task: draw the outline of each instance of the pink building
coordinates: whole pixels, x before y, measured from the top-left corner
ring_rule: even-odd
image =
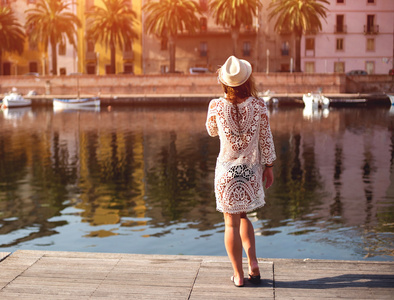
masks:
[[[327,8],[329,9],[326,21],[322,21],[322,31],[317,33],[311,32],[306,34],[303,38],[301,47],[301,52],[302,68],[304,72],[311,73],[328,73],[337,72],[341,73],[353,70],[363,70],[370,74],[387,74],[393,66],[394,38],[394,0],[329,0],[330,4]]]

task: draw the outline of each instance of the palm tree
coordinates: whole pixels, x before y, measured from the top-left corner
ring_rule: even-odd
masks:
[[[225,27],[230,27],[231,31],[231,35],[233,43],[233,55],[237,55],[237,46],[239,35],[240,29],[242,25],[247,26],[251,26],[253,23],[253,17],[257,16],[257,11],[263,7],[259,0],[211,0],[209,7],[213,14],[215,19],[215,24]]]
[[[149,2],[142,8],[148,14],[145,20],[146,31],[150,34],[155,34],[160,38],[164,38],[168,39],[170,64],[169,72],[174,74],[175,68],[176,38],[179,32],[187,31],[190,33],[194,34],[201,24],[196,14],[200,15],[201,13],[200,7],[193,0],[161,0],[158,2]]]
[[[35,8],[26,10],[27,15],[26,22],[26,31],[30,41],[35,44],[42,44],[45,51],[47,51],[49,43],[51,47],[52,61],[52,71],[54,75],[57,75],[57,44],[66,44],[66,38],[76,49],[76,27],[80,27],[81,25],[80,21],[76,15],[66,10],[68,9],[69,4],[65,4],[60,0],[38,0]]]
[[[0,7],[0,42],[1,40],[0,47],[0,75],[2,75],[2,52],[16,52],[22,54],[24,47],[24,40],[25,36],[22,28],[23,28],[21,24],[17,22],[17,20],[13,12],[10,8],[6,7]]]
[[[320,20],[321,16],[324,20],[326,17],[326,12],[329,10],[323,5],[325,4],[329,5],[328,0],[274,0],[269,7],[271,10],[269,17],[270,21],[275,17],[277,17],[274,29],[278,32],[294,32],[296,41],[295,49],[296,53],[295,64],[295,72],[301,72],[301,40],[302,36],[305,31],[314,31],[323,29]]]
[[[110,48],[111,64],[111,73],[116,74],[116,46],[117,44],[122,51],[124,46],[131,44],[132,40],[138,38],[138,35],[133,28],[133,23],[137,15],[130,7],[130,0],[103,0],[104,8],[96,6],[93,6],[93,10],[88,13],[87,35],[89,39],[91,39],[97,42],[103,43]]]

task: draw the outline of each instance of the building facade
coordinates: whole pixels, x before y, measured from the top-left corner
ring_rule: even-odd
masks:
[[[86,35],[87,28],[86,16],[88,12],[92,11],[93,6],[103,7],[104,5],[103,0],[77,0],[78,5],[76,14],[82,23],[82,27],[78,29],[78,64],[78,73],[103,75],[110,74],[110,52],[109,45],[104,45],[92,40],[89,40]],[[116,73],[137,74],[143,74],[142,65],[142,0],[129,0],[129,4],[131,8],[137,15],[133,24],[134,28],[138,35],[138,38],[134,40],[130,45],[125,45],[123,51],[116,47]]]
[[[86,40],[86,13],[92,9],[93,5],[103,6],[103,0],[81,0],[71,1],[65,1],[65,3],[69,3],[68,10],[76,15],[82,23],[82,27],[77,29],[77,47],[76,49],[67,42],[63,45],[57,44],[57,74],[66,75],[78,73],[102,75],[110,73],[110,54],[109,47],[90,40]],[[24,50],[21,55],[8,53],[3,53],[2,60],[2,75],[20,75],[30,73],[37,73],[41,75],[49,75],[53,74],[51,48],[49,45],[46,52],[41,45],[31,45],[26,37]],[[116,67],[117,73],[127,73],[142,74],[142,25],[141,21],[142,9],[141,11],[142,0],[130,0],[130,4],[132,8],[137,15],[136,22],[134,22],[135,30],[138,34],[138,39],[134,40],[132,44],[126,46],[123,52],[117,48],[116,57]],[[24,27],[27,15],[26,10],[34,8],[36,4],[37,0],[1,0],[0,5],[10,7],[14,13],[19,23]]]
[[[2,57],[2,65],[0,66],[3,75],[20,75],[30,73],[48,74],[48,57],[40,45],[31,45],[26,38],[23,54],[3,52]],[[25,10],[34,8],[35,4],[35,0],[19,0],[15,1],[7,0],[1,0],[1,6],[11,8],[19,24],[24,26],[26,21],[26,17]]]
[[[278,35],[274,30],[273,22],[268,21],[268,7],[271,0],[261,0],[263,6],[257,13],[252,26],[241,26],[237,47],[236,55],[240,58],[250,61],[255,71],[260,72],[267,72],[290,71],[291,67],[292,56],[294,52],[293,44],[295,39],[290,35]],[[198,0],[203,13],[200,17],[200,27],[195,35],[191,35],[186,32],[178,34],[176,45],[176,71],[183,73],[189,73],[191,67],[199,67],[208,69],[211,72],[215,72],[219,66],[223,64],[228,57],[233,54],[231,30],[215,24],[213,15],[208,9],[208,0]],[[169,68],[169,55],[167,41],[153,36],[147,35],[144,29],[143,42],[143,68],[145,74],[149,74],[166,73]]]
[[[301,42],[301,67],[303,72],[312,73],[344,73],[353,70],[363,70],[370,74],[386,74],[393,66],[394,36],[394,0],[329,0],[327,19],[322,21],[322,32],[309,32],[304,35]],[[294,68],[295,52],[295,39],[291,33],[279,34],[274,31],[275,20],[269,20],[269,5],[272,0],[261,0],[262,6],[253,21],[253,25],[241,28],[237,46],[237,56],[250,62],[256,72],[292,72]],[[200,17],[200,27],[196,34],[180,33],[177,39],[176,56],[176,71],[186,74],[190,72],[190,68],[199,67],[215,72],[233,52],[231,34],[231,30],[215,24],[214,19],[208,8],[208,0],[197,0],[201,6],[203,13]],[[58,67],[57,74],[65,75],[75,73],[102,75],[110,74],[110,54],[109,47],[86,38],[86,13],[90,11],[94,5],[103,7],[103,0],[64,0],[70,3],[69,10],[78,16],[83,26],[77,30],[78,45],[76,50],[70,44],[58,45]],[[144,25],[145,14],[142,9],[147,0],[130,0],[131,9],[138,15],[134,24],[138,37],[122,51],[117,48],[116,57],[116,73],[159,74],[169,72],[169,54],[167,41],[156,36],[147,34]],[[52,74],[51,47],[46,53],[41,45],[30,45],[26,38],[25,49],[22,55],[3,53],[1,67],[4,75],[19,75],[33,72],[43,75]],[[34,7],[37,0],[0,0],[1,5],[11,7],[23,27],[26,20],[26,10]]]
[[[326,22],[322,22],[323,28],[321,32],[308,34],[303,37],[301,55],[302,53],[302,67],[304,72],[311,73],[330,73],[335,72],[342,73],[346,73],[353,70],[361,70],[365,71],[369,74],[388,74],[389,70],[393,68],[394,30],[394,0],[329,0],[330,4]]]

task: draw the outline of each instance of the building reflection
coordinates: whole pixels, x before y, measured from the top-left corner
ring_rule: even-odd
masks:
[[[90,225],[83,233],[84,237],[106,237],[119,234],[119,228],[133,228],[147,236],[146,228],[158,228],[156,236],[168,234],[165,228],[174,223],[184,223],[203,232],[222,224],[222,215],[216,212],[213,189],[214,171],[220,141],[208,137],[205,130],[206,109],[202,108],[177,109],[173,108],[130,108],[120,107],[98,112],[53,112],[47,109],[36,109],[18,118],[8,119],[4,114],[0,116],[0,235],[7,238],[0,247],[8,247],[44,236],[58,234],[57,230],[69,222],[64,213],[65,208],[73,207],[80,221]],[[393,121],[386,109],[349,109],[331,110],[326,118],[305,119],[303,109],[277,109],[271,116],[271,124],[278,156],[275,168],[275,184],[268,192],[266,207],[253,214],[253,218],[261,220],[256,229],[258,235],[274,235],[285,225],[300,219],[305,225],[297,234],[305,234],[311,228],[321,228],[335,224],[346,227],[354,226],[363,227],[368,237],[373,232],[393,232],[394,214],[394,185],[393,176],[394,148]],[[367,238],[369,245],[377,238]]]

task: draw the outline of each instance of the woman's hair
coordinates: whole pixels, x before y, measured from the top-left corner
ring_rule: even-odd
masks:
[[[256,88],[254,79],[252,75],[250,75],[250,76],[246,82],[239,86],[235,87],[231,87],[226,85],[222,83],[222,85],[223,89],[226,94],[226,99],[232,103],[235,107],[236,113],[236,117],[238,128],[239,135],[241,132],[239,117],[240,114],[239,109],[237,104],[238,102],[237,100],[245,98],[251,96],[257,99],[258,99],[258,92]]]
[[[231,87],[226,85],[222,83],[222,85],[223,89],[226,94],[226,99],[230,101],[231,103],[236,104],[238,99],[242,99],[251,96],[257,99],[258,97],[258,92],[256,88],[254,79],[252,75],[251,75],[246,82],[239,86],[235,87]]]

